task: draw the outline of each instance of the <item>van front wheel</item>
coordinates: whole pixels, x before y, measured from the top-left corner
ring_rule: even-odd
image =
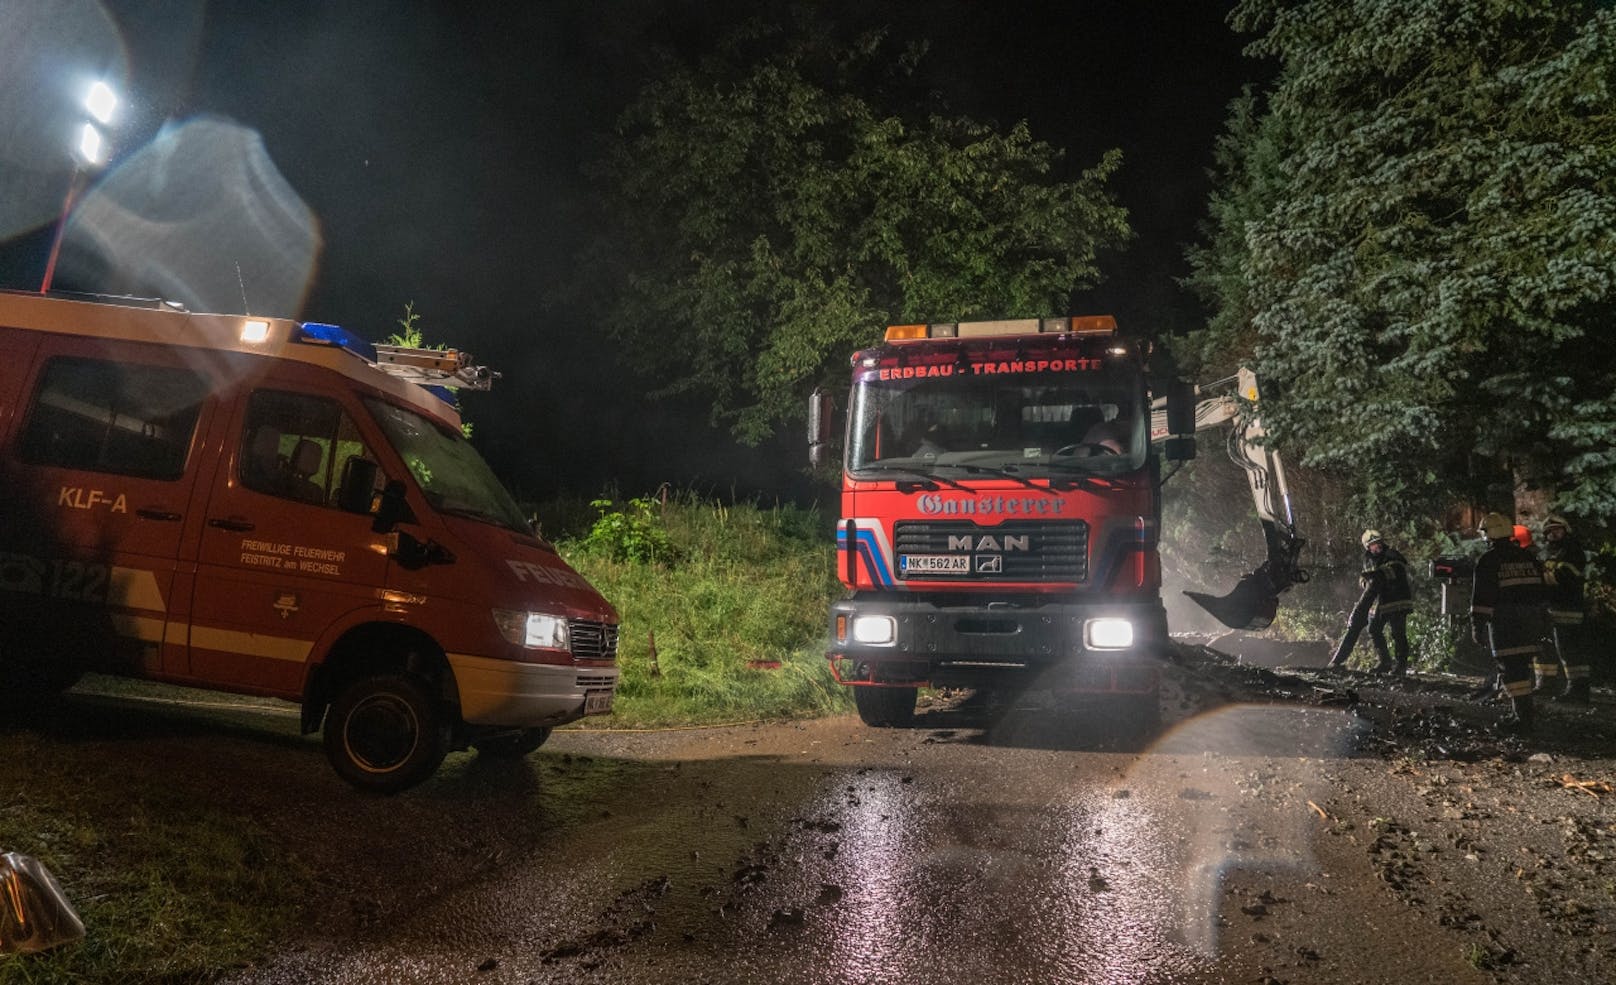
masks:
[[[360,678],[344,687],[332,703],[326,717],[323,738],[327,758],[337,773],[347,782],[366,792],[389,794],[399,792],[426,779],[439,767],[451,745],[451,729],[447,714],[426,683],[412,676],[386,674]]]

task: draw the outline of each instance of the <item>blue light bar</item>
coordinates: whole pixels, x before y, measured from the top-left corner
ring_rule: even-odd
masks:
[[[459,407],[457,399],[452,391],[448,387],[435,385],[418,384],[423,389],[435,396],[458,411]]]
[[[320,344],[334,345],[358,355],[372,363],[377,362],[377,352],[369,341],[338,325],[310,322],[301,324],[301,334],[298,340]]]

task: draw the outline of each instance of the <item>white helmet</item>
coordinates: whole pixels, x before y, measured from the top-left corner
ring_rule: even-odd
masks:
[[[1497,512],[1490,512],[1481,519],[1479,531],[1487,540],[1509,539],[1514,535],[1514,524],[1510,519]]]
[[[1558,527],[1565,533],[1569,534],[1572,532],[1569,524],[1563,516],[1556,514],[1551,514],[1545,518],[1542,528],[1545,536],[1550,529]]]
[[[1384,538],[1378,530],[1372,529],[1366,529],[1361,536],[1361,546],[1367,550],[1373,544],[1377,542],[1383,542]]]

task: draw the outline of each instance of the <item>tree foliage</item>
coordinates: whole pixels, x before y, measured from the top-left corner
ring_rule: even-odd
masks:
[[[1215,313],[1195,346],[1209,364],[1252,358],[1265,381],[1265,420],[1278,440],[1309,464],[1352,467],[1371,493],[1422,508],[1438,490],[1480,497],[1490,476],[1558,491],[1560,508],[1609,522],[1616,514],[1616,349],[1609,338],[1616,295],[1616,10],[1593,0],[1241,0],[1230,22],[1258,36],[1247,52],[1276,59],[1280,70],[1271,88],[1236,100],[1216,155],[1219,183],[1203,243],[1191,251],[1192,283]]]
[[[1005,130],[940,111],[899,113],[892,106],[924,106],[913,94],[919,49],[894,53],[880,34],[841,44],[816,27],[779,29],[755,25],[733,33],[714,54],[693,64],[670,57],[625,113],[592,168],[606,213],[586,261],[601,318],[656,384],[654,395],[694,394],[711,402],[713,418],[753,443],[799,412],[808,388],[837,377],[851,351],[873,341],[880,326],[895,322],[1062,312],[1074,291],[1097,282],[1096,254],[1127,239],[1126,215],[1105,188],[1121,157],[1114,150],[1072,180],[1061,179],[1061,152],[1033,138],[1024,122]]]

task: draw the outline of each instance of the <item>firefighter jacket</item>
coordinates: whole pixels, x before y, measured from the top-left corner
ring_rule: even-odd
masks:
[[[1578,540],[1573,535],[1566,535],[1557,542],[1547,540],[1543,565],[1548,586],[1550,619],[1555,625],[1578,625],[1583,622],[1585,605],[1584,592],[1586,555]]]
[[[1366,611],[1370,603],[1374,602],[1376,615],[1381,616],[1410,612],[1413,608],[1412,592],[1406,559],[1397,550],[1385,545],[1378,555],[1366,550],[1363,570],[1360,574],[1360,581],[1364,587],[1364,593],[1359,602],[1358,611]]]
[[[1479,641],[1490,625],[1493,655],[1498,658],[1537,652],[1539,642],[1547,632],[1547,586],[1542,566],[1532,554],[1509,539],[1491,541],[1489,548],[1475,564],[1471,613],[1474,630]]]

